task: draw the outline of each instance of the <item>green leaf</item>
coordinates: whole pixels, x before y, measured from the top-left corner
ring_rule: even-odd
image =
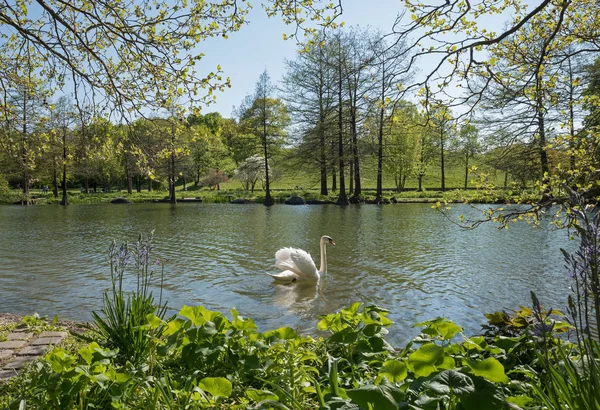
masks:
[[[435,325],[435,329],[437,330],[444,340],[449,340],[455,337],[458,333],[462,331],[461,327],[450,321],[444,320],[444,321]]]
[[[232,385],[230,381],[225,378],[221,377],[217,377],[213,378],[211,377],[207,377],[200,380],[199,384],[199,388],[215,397],[219,396],[222,397],[228,397],[232,392]]]
[[[445,370],[434,377],[428,385],[429,389],[440,395],[453,394],[461,396],[462,395],[474,392],[474,384],[470,377],[454,370]]]
[[[267,390],[259,390],[251,388],[245,391],[247,397],[256,402],[261,402],[265,400],[269,400],[278,401],[279,397],[275,394]]]
[[[277,329],[268,331],[264,333],[264,338],[269,338],[273,337],[278,340],[288,340],[297,338],[297,334],[294,329],[293,329],[289,327],[282,327]]]
[[[202,306],[190,307],[185,305],[180,309],[179,315],[188,319],[191,320],[194,326],[200,326],[207,322],[215,322],[215,319],[222,316],[221,312],[211,311],[207,309]]]
[[[506,397],[506,401],[515,404],[520,407],[525,407],[529,405],[529,403],[533,402],[533,400],[531,397],[523,395],[519,395],[521,396],[512,396]]]
[[[149,329],[156,329],[161,326],[164,322],[157,316],[153,313],[149,313],[151,314],[146,315],[146,317],[149,327]]]
[[[474,384],[475,390],[474,392],[461,397],[461,403],[464,409],[465,410],[479,410],[483,409],[490,410],[503,410],[507,408],[501,388],[497,385],[488,381],[481,377],[473,376],[471,378]]]
[[[364,409],[391,410],[396,410],[401,402],[405,399],[405,394],[401,390],[385,380],[379,385],[371,385],[373,384],[364,385],[356,389],[351,389],[346,391],[350,399]]]
[[[379,377],[385,377],[391,382],[396,383],[401,381],[405,379],[408,375],[407,366],[404,362],[396,360],[389,360],[384,362],[379,372]]]
[[[46,361],[51,365],[53,372],[60,373],[71,369],[71,367],[76,361],[76,357],[69,354],[64,349],[60,348],[55,348],[45,357]]]
[[[503,365],[496,359],[492,357],[480,361],[467,360],[467,363],[475,375],[483,377],[492,382],[507,383],[509,382],[509,378],[506,376],[505,371]]]
[[[433,343],[428,343],[421,346],[409,356],[408,361],[409,369],[415,373],[415,375],[425,377],[435,371],[435,363],[442,359],[444,354],[443,348]]]
[[[88,345],[78,350],[79,355],[81,356],[88,365],[91,365],[93,360],[94,352],[95,354],[95,349],[99,347],[98,343],[94,342],[93,342]]]
[[[231,308],[231,313],[234,319],[232,322],[232,326],[237,330],[246,331],[256,330],[258,327],[252,319],[244,319],[238,315],[237,309]]]
[[[196,309],[198,308],[193,308],[186,305],[184,305],[179,312],[179,315],[185,318],[190,320],[194,326],[199,326],[203,324],[206,320],[202,317],[201,313]]]

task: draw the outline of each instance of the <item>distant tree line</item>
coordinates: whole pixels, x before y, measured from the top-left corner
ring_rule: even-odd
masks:
[[[51,99],[43,80],[35,77],[35,67],[20,66],[21,74],[3,90],[3,116],[0,131],[0,182],[21,188],[26,198],[32,185],[49,187],[55,197],[68,204],[67,186],[80,186],[85,193],[120,186],[131,192],[166,187],[171,201],[176,202],[175,184],[217,187],[230,178],[236,178],[244,189],[254,190],[258,183],[266,191],[265,204],[272,204],[270,186],[280,167],[302,169],[316,180],[321,194],[337,193],[339,204],[361,201],[366,171],[376,182],[376,201],[382,201],[383,180],[393,180],[396,191],[404,189],[408,179],[415,180],[420,191],[431,166],[439,167],[442,191],[447,189],[446,176],[449,158],[463,165],[465,190],[476,166],[505,172],[505,187],[510,180],[523,187],[539,179],[549,194],[552,176],[565,169],[574,174],[583,166],[595,166],[597,147],[595,135],[599,121],[597,101],[600,97],[598,61],[583,53],[574,58],[561,47],[545,48],[548,68],[539,71],[535,54],[536,36],[508,39],[490,48],[490,59],[497,73],[490,79],[482,69],[468,79],[470,94],[477,96],[477,105],[465,101],[459,106],[426,88],[410,94],[406,91],[419,73],[410,69],[413,56],[405,41],[392,41],[374,30],[356,28],[322,31],[308,44],[301,45],[294,60],[285,61],[286,73],[278,88],[272,84],[266,70],[258,79],[254,93],[246,97],[235,110],[233,118],[223,118],[219,113],[200,114],[197,110],[175,106],[128,121],[116,122],[82,109],[80,104],[65,97]],[[572,183],[587,183],[583,178]]]

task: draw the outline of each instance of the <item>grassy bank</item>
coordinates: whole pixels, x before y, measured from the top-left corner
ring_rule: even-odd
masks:
[[[536,201],[540,198],[532,191],[498,190],[462,190],[458,189],[442,191],[433,189],[419,192],[415,190],[404,190],[400,192],[393,190],[387,190],[383,192],[383,203],[426,202],[446,201],[452,202],[489,203],[511,203]],[[79,190],[72,189],[67,193],[70,204],[92,204],[107,203],[116,198],[124,198],[133,203],[158,202],[165,201],[169,198],[167,191],[161,190],[134,192],[130,195],[124,190],[114,190],[110,192],[83,193]],[[195,200],[200,199],[206,203],[228,203],[234,200],[242,199],[252,203],[263,203],[265,195],[263,190],[247,191],[236,189],[228,189],[212,190],[207,188],[182,190],[182,187],[178,187],[176,196],[179,201],[184,201],[188,198]],[[313,189],[273,189],[272,195],[276,203],[283,203],[294,194],[308,201],[314,201],[328,203],[335,203],[338,197],[335,191],[326,196],[320,195],[319,190]],[[58,204],[62,198],[55,198],[52,193],[44,192],[38,189],[31,189],[32,201],[36,204]],[[19,203],[22,199],[22,193],[14,189],[10,194],[0,197],[0,203],[8,204]],[[360,203],[369,203],[375,200],[376,194],[375,190],[364,189],[360,199]]]

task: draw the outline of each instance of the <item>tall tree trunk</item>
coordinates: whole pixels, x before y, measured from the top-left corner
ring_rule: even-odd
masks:
[[[176,177],[175,172],[175,131],[176,133],[175,124],[175,117],[173,114],[172,118],[171,131],[171,147],[169,177],[169,202],[173,204],[177,203],[176,199],[175,182],[176,182],[175,177]]]
[[[445,160],[444,139],[445,141],[443,127],[442,125],[440,132],[440,138],[441,166],[441,191],[445,191]]]
[[[418,176],[418,187],[417,191],[419,192],[423,192],[422,185],[423,174],[419,173]]]
[[[575,103],[574,98],[574,85],[573,72],[571,64],[571,59],[569,55],[568,59],[569,81],[569,126],[570,136],[569,140],[570,160],[570,170],[574,171],[576,167],[575,148],[576,150],[575,137],[575,120],[574,107]]]
[[[53,160],[52,181],[52,189],[54,198],[58,198],[59,194],[58,189],[58,166],[56,156],[54,156]]]
[[[67,130],[63,128],[62,138],[63,152],[63,156],[62,160],[63,164],[62,171],[62,198],[60,202],[61,205],[65,206],[69,205],[68,199],[67,184],[67,146],[66,142]]]
[[[467,188],[468,182],[468,171],[469,157],[469,153],[467,150],[465,160],[465,171],[464,186],[464,190],[468,189]]]
[[[343,127],[342,84],[342,65],[340,61],[338,69],[339,80],[338,83],[339,88],[338,91],[338,148],[339,170],[340,193],[336,203],[339,205],[348,205],[349,203],[346,193],[344,171],[345,170],[344,161]]]
[[[333,162],[331,165],[332,185],[332,191],[336,192],[337,190],[337,179],[336,164]],[[336,156],[335,151],[336,150],[335,143],[332,138],[331,147],[331,159],[335,159]]]
[[[22,130],[23,134],[21,142],[21,157],[23,168],[22,182],[23,186],[24,202],[27,206],[30,202],[29,181],[30,179],[28,167],[28,152],[27,119],[27,105],[28,101],[27,96],[27,89],[23,94],[23,123]]]
[[[550,175],[549,163],[546,148],[545,118],[545,114],[544,112],[542,84],[541,74],[538,73],[536,77],[536,111],[538,126],[537,142],[540,159],[542,178],[542,183],[544,186],[542,200],[551,198],[551,191],[549,174]]]
[[[356,107],[352,109],[354,113],[352,116],[352,139],[353,171],[352,176],[354,179],[354,187],[353,194],[354,202],[358,202],[362,192],[360,174],[360,162],[358,148],[358,136],[356,111]]]
[[[325,112],[323,104],[324,84],[323,74],[322,49],[323,48],[319,47],[319,122],[318,127],[320,154],[319,160],[320,170],[320,195],[328,195],[327,180],[327,165],[325,129]]]
[[[382,61],[382,78],[381,101],[381,105],[379,115],[378,140],[377,169],[376,194],[375,203],[381,203],[382,199],[382,180],[383,158],[383,131],[384,127],[383,120],[384,122],[385,100],[385,58]]]
[[[269,173],[268,160],[267,133],[266,104],[266,94],[263,98],[263,117],[262,121],[263,129],[263,146],[265,165],[265,187],[266,191],[264,203],[265,206],[273,206],[273,200],[271,196],[270,189]]]
[[[354,190],[354,163],[353,159],[350,159],[348,167],[349,169],[349,191],[348,189],[349,195],[353,195],[352,194]]]
[[[147,182],[148,183],[147,188],[148,192],[152,192],[153,188],[153,182],[150,176],[149,175]]]

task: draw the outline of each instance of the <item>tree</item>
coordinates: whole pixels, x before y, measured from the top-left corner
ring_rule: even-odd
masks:
[[[399,42],[390,48],[384,36],[378,35],[372,37],[371,42],[374,49],[374,56],[371,64],[375,69],[376,86],[372,89],[371,103],[377,114],[378,123],[377,128],[377,162],[376,195],[375,202],[379,204],[382,200],[384,160],[384,132],[387,128],[390,134],[394,132],[391,128],[397,107],[404,103],[401,99],[402,82],[409,80],[410,76],[405,73],[405,67],[408,62],[404,55],[406,46],[404,42]],[[402,171],[409,165],[404,161],[399,161],[398,167],[394,167],[394,175],[396,182],[396,188],[403,187],[407,173]],[[396,158],[399,159],[400,152],[396,152]]]
[[[405,187],[405,184],[408,177],[413,175],[421,157],[421,153],[422,135],[424,131],[422,124],[423,120],[415,105],[404,101],[397,105],[393,115],[387,123],[386,131],[383,135],[383,146],[382,151],[386,151],[382,159],[382,170],[393,176],[395,183],[395,187],[398,192]],[[375,123],[375,132],[377,136],[381,135],[380,118]],[[426,158],[423,154],[423,162]]]
[[[328,195],[327,176],[327,170],[331,161],[329,157],[329,142],[327,136],[327,120],[334,108],[333,91],[334,74],[330,62],[330,45],[325,40],[325,32],[320,32],[319,37],[319,44],[314,47],[309,47],[305,44],[301,44],[295,60],[285,61],[286,69],[286,74],[283,79],[283,89],[285,101],[294,123],[300,130],[302,149],[298,150],[301,159],[311,164],[317,162],[319,166],[320,176],[320,195]]]
[[[285,128],[289,123],[289,118],[286,107],[281,100],[272,98],[273,89],[266,69],[261,75],[257,81],[254,95],[246,99],[240,119],[243,128],[258,137],[261,148],[264,161],[264,168],[265,188],[266,192],[264,205],[269,206],[273,205],[273,200],[270,193],[269,170],[269,158],[271,157],[273,150],[281,146],[286,136]]]
[[[433,102],[430,108],[429,119],[429,125],[431,132],[435,134],[440,154],[441,188],[442,192],[446,190],[445,179],[445,155],[448,141],[452,136],[454,127],[452,114],[448,106],[440,102]]]
[[[253,155],[240,163],[233,176],[240,181],[244,190],[254,192],[256,183],[262,178],[264,178],[264,172],[265,164],[264,157],[257,155]]]
[[[465,168],[464,189],[467,190],[469,170],[469,162],[478,152],[480,148],[479,139],[478,141],[479,130],[474,126],[467,123],[462,126],[458,134],[458,140],[459,148],[463,155],[465,160]]]
[[[66,97],[61,97],[56,103],[51,111],[50,120],[51,132],[57,135],[61,150],[62,177],[61,182],[62,196],[60,204],[65,206],[69,204],[67,190],[67,169],[70,164],[70,160],[73,156],[68,152],[72,144],[73,134],[73,130],[76,119],[72,104]]]

